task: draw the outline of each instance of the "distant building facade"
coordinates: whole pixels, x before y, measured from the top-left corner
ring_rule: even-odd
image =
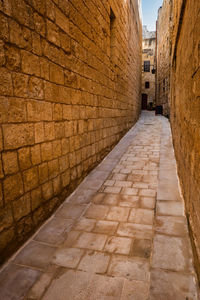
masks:
[[[156,33],[153,31],[148,31],[147,27],[143,25],[143,32],[142,53],[142,109],[151,109],[156,106],[155,105],[155,58],[156,38]]]

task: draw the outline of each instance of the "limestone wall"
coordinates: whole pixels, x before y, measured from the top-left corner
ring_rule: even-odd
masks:
[[[82,0],[3,0],[0,3],[0,148],[0,255],[2,261],[24,241],[52,212],[98,162],[102,159],[136,121],[140,113],[141,53],[141,29],[138,0],[126,1]]]
[[[173,134],[173,140],[175,148],[175,152],[178,164],[178,171],[181,183],[182,190],[186,205],[186,214],[187,212],[191,232],[196,263],[195,263],[200,279],[200,2],[192,0],[190,1],[174,1],[173,14],[172,53],[171,88],[171,111],[170,115]]]
[[[170,73],[171,41],[171,37],[172,15],[172,0],[164,0],[162,7],[158,10],[157,31],[157,59],[156,94],[156,105],[163,105],[163,113],[165,116],[169,116],[170,96]]]

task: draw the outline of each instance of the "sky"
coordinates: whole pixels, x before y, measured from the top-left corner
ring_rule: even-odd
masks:
[[[162,4],[163,0],[142,0],[142,7],[143,21],[143,25],[147,25],[149,31],[154,31],[156,30],[156,26],[157,14],[159,7],[163,5]]]

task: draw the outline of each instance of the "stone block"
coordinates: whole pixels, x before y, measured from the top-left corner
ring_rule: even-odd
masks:
[[[80,217],[84,211],[85,210],[85,206],[83,205],[77,205],[65,204],[56,212],[56,216],[59,216],[60,218],[69,219],[76,219]]]
[[[109,237],[104,248],[105,251],[113,253],[120,254],[128,255],[130,251],[132,240],[133,239],[121,237],[110,236],[112,237]]]
[[[118,222],[106,221],[100,220],[96,222],[96,225],[93,231],[97,233],[101,233],[111,235],[113,235],[116,231],[118,224]]]
[[[105,244],[107,237],[106,235],[101,234],[87,233],[85,232],[81,234],[75,244],[75,247],[94,250],[102,250]]]
[[[41,187],[39,187],[31,191],[31,210],[33,211],[40,206],[42,202],[42,198]]]
[[[44,200],[46,201],[50,200],[53,196],[53,186],[52,181],[49,181],[45,183],[42,186],[42,195]]]
[[[110,220],[114,221],[125,222],[127,221],[130,209],[129,208],[119,207],[110,207],[110,209],[107,215],[107,219]]]
[[[140,258],[134,258],[122,256],[118,256],[116,255],[112,257],[110,265],[109,264],[108,274],[112,276],[123,277],[124,277],[130,280],[147,281],[149,281],[150,275],[149,264],[147,260]]]
[[[105,219],[106,216],[108,212],[109,208],[108,206],[103,205],[99,205],[91,204],[91,205],[87,211],[86,210],[85,217],[95,219]]]
[[[8,45],[6,45],[5,49],[5,53],[6,67],[11,70],[15,71],[19,71],[21,66],[21,61],[20,50],[18,48]]]
[[[39,60],[38,56],[35,55],[27,51],[22,51],[21,54],[22,59],[22,63],[21,68],[22,66],[22,72],[25,73],[32,75],[40,76],[40,67]]]
[[[52,143],[50,142],[45,143],[41,144],[41,151],[42,161],[48,161],[52,159],[53,158],[52,147]]]
[[[80,263],[78,267],[78,269],[83,271],[91,273],[95,273],[102,274],[106,272],[110,258],[109,254],[92,251],[87,251],[83,258],[82,258]]]
[[[47,21],[47,36],[48,40],[58,46],[60,46],[60,42],[59,31],[58,27],[53,23],[51,21]]]
[[[13,221],[12,210],[10,205],[6,205],[5,207],[0,209],[0,221],[1,219],[0,228],[0,232],[1,232],[6,229],[12,226],[13,225]]]
[[[23,180],[24,184],[25,192],[29,191],[37,187],[38,183],[38,171],[37,167],[33,167],[23,172]]]
[[[27,266],[35,268],[42,270],[46,269],[46,268],[52,260],[53,256],[55,252],[56,248],[49,245],[42,244],[35,241],[32,241],[26,245],[18,255],[14,258],[13,262],[19,265]]]
[[[8,202],[13,200],[17,198],[22,195],[24,190],[23,188],[23,184],[21,174],[17,173],[17,174],[9,176],[4,179],[3,184],[4,192],[5,202]]]
[[[142,209],[136,208],[138,209],[132,208],[129,217],[129,222],[131,222],[139,224],[153,225],[154,219],[154,211],[152,210],[146,209]]]
[[[17,152],[15,151],[11,152],[5,152],[2,154],[3,166],[5,174],[6,175],[18,172],[19,168],[18,165]]]
[[[35,145],[30,148],[31,156],[31,161],[33,165],[37,165],[41,163],[41,156],[40,149],[40,145]]]
[[[50,81],[54,82],[55,83],[64,85],[64,73],[63,68],[53,63],[50,63]]]
[[[3,123],[13,123],[24,122],[27,120],[26,107],[26,102],[19,98],[14,98],[0,97],[0,122]]]
[[[60,10],[56,8],[55,13],[55,21],[56,23],[65,33],[69,33],[69,20]]]
[[[40,184],[45,182],[47,181],[49,177],[48,176],[48,165],[45,161],[45,163],[43,163],[38,166],[39,178],[39,182]]]
[[[0,279],[1,297],[3,297],[3,299],[22,298],[26,295],[33,284],[34,284],[41,274],[42,273],[38,270],[31,269],[23,266],[18,266],[13,264],[9,264],[4,270],[1,274]]]
[[[149,259],[151,255],[152,247],[152,241],[149,239],[134,239],[132,246],[131,252],[131,256],[141,257],[144,258]]]
[[[172,272],[163,270],[159,270],[153,269],[151,277],[150,289],[151,291],[149,298],[151,300],[163,299],[165,298],[171,300],[178,299],[176,300],[188,299],[192,299],[197,300],[198,298],[196,291],[195,279],[194,279],[193,275],[183,274],[176,272]]]
[[[80,260],[84,253],[84,251],[80,249],[72,248],[68,248],[60,247],[55,253],[53,259],[53,263],[64,267],[71,268],[76,268]]]
[[[38,122],[40,123],[35,123],[34,128],[35,138],[35,142],[38,143],[45,141],[44,140],[44,126],[43,122]]]
[[[156,234],[154,240],[153,257],[152,261],[152,265],[153,267],[162,269],[171,270],[177,272],[192,272],[193,268],[192,263],[192,254],[188,239],[186,238],[169,236],[158,234]]]
[[[30,147],[25,147],[27,148],[22,148],[18,150],[19,165],[21,170],[25,170],[31,167],[31,158]]]
[[[1,77],[0,78],[0,94],[3,95],[7,96],[11,96],[13,95],[13,91],[12,80],[10,71],[4,68],[0,68]]]
[[[33,124],[12,124],[8,125],[3,125],[4,143],[5,150],[6,149],[16,149],[16,148],[34,144],[34,129]]]
[[[13,201],[12,205],[13,207],[14,217],[15,221],[17,221],[23,217],[29,215],[31,211],[31,206],[30,193],[23,195],[20,199]]]

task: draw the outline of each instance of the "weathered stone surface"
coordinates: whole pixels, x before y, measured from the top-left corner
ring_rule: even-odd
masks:
[[[134,9],[122,0],[110,4],[117,20],[117,27],[110,26],[111,20],[108,4],[98,0],[91,3],[82,0],[72,4],[65,0],[37,0],[18,1],[8,0],[0,2],[0,121],[2,125],[0,129],[0,150],[4,152],[0,157],[0,178],[2,182],[3,191],[0,195],[0,208],[8,201],[17,200],[26,193],[31,192],[31,209],[19,209],[16,204],[12,206],[15,217],[23,210],[23,217],[18,216],[20,225],[16,223],[11,231],[20,229],[21,235],[17,234],[13,242],[13,248],[9,245],[9,249],[13,251],[14,245],[21,243],[23,237],[28,236],[29,223],[32,218],[32,233],[38,224],[46,219],[56,206],[63,201],[66,196],[75,189],[91,170],[98,164],[120,139],[137,121],[140,111],[140,65],[141,23],[138,4],[134,2]],[[90,175],[90,181],[83,182],[81,188],[72,196],[73,204],[87,204],[109,175],[111,169],[115,166],[116,160],[108,159],[98,166],[97,173]],[[115,186],[115,192],[119,191],[120,187]],[[110,45],[113,36],[114,46]],[[109,51],[115,47],[117,51]],[[118,181],[123,181],[122,176]]]
[[[167,299],[171,300],[175,299],[179,300],[186,299],[190,299],[190,298],[195,300],[199,298],[198,297],[196,290],[195,279],[192,275],[187,275],[168,271],[160,270],[153,270],[151,276],[150,296],[149,299],[154,300],[160,299],[162,300]]]
[[[48,246],[44,244],[33,241],[30,242],[30,243],[25,246],[22,250],[16,257],[13,262],[20,265],[23,265],[40,269],[45,269],[48,265],[52,259],[54,253],[56,249],[57,248],[50,246]]]
[[[0,274],[0,283],[1,295],[2,299],[23,299],[26,294],[31,287],[39,277],[41,273],[40,271],[27,268],[23,266],[18,266],[11,264],[3,270]]]
[[[138,258],[132,258],[120,256],[113,256],[111,262],[109,266],[108,274],[114,276],[121,277],[121,276],[131,280],[133,280],[148,281],[149,279],[150,274],[149,269],[149,264],[146,260]]]

